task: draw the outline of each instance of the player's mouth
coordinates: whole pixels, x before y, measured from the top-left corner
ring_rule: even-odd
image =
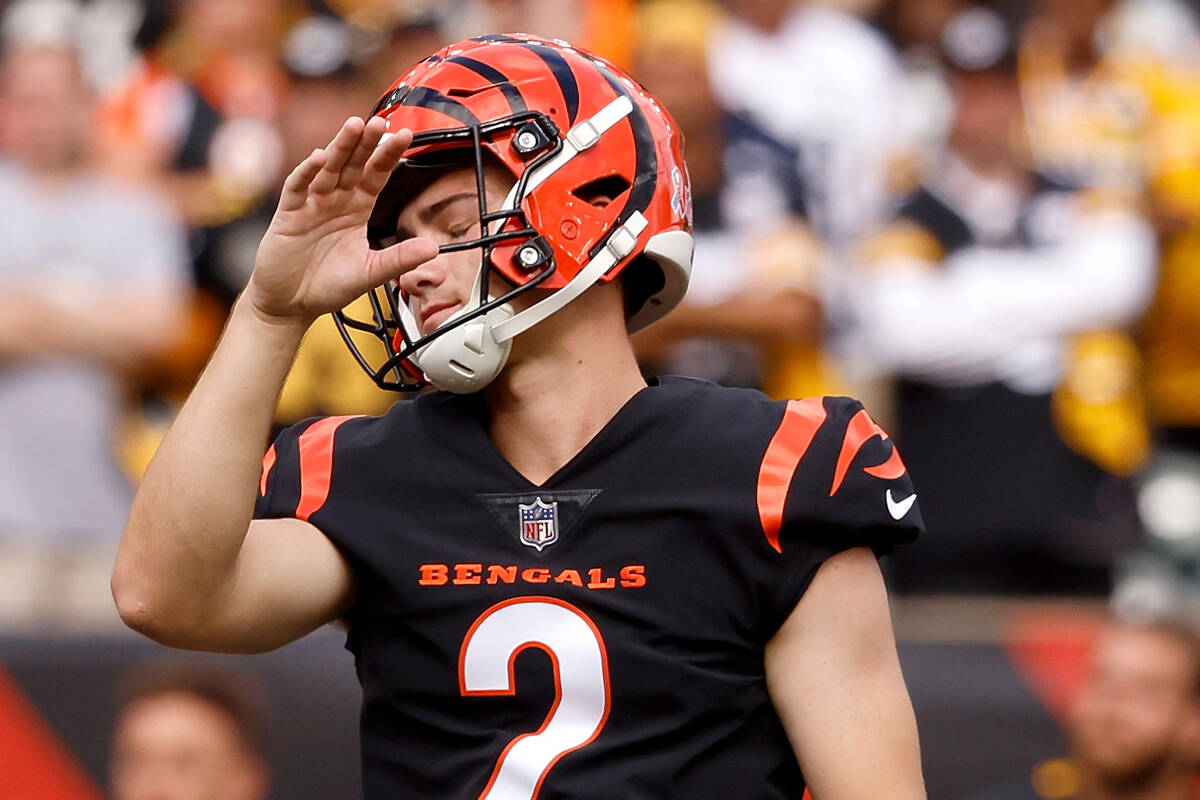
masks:
[[[434,303],[421,310],[419,327],[422,335],[427,335],[433,331],[460,307],[460,303],[456,301],[448,301],[450,302]]]

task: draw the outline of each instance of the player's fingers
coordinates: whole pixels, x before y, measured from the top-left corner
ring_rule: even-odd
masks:
[[[370,268],[371,286],[379,286],[389,280],[397,278],[404,273],[435,257],[438,253],[438,246],[432,239],[419,237],[405,240],[379,251],[372,251],[372,262]]]
[[[327,161],[310,185],[311,191],[318,194],[324,194],[332,191],[337,187],[342,169],[361,138],[364,126],[363,120],[358,117],[350,117],[344,124],[325,149],[328,155]]]
[[[297,165],[285,180],[281,195],[280,208],[284,210],[294,210],[303,206],[311,183],[323,166],[326,160],[326,155],[323,149],[317,148],[306,158]]]
[[[391,174],[396,167],[412,140],[412,133],[407,130],[402,130],[383,140],[366,161],[360,186],[372,195],[376,195],[382,190]]]
[[[342,169],[338,185],[338,189],[348,189],[356,185],[361,178],[366,161],[376,148],[386,128],[386,123],[381,117],[372,117],[365,125],[362,135]]]

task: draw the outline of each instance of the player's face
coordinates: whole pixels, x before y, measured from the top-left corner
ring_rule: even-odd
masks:
[[[1106,631],[1097,644],[1090,676],[1074,706],[1068,726],[1074,752],[1081,765],[1107,783],[1136,784],[1191,758],[1200,718],[1194,687],[1196,666],[1186,644],[1161,631],[1121,626]]]
[[[111,763],[113,800],[264,800],[268,790],[265,770],[256,758],[247,753],[239,737],[234,723],[223,711],[200,699],[184,694],[164,694],[139,700],[127,708],[117,723]]]
[[[402,209],[397,221],[397,237],[402,239],[414,236],[429,237],[440,245],[472,240],[480,236],[479,203],[474,166],[450,170],[434,181]],[[399,280],[400,287],[407,296],[422,336],[428,334],[468,301],[480,268],[481,251],[474,248],[457,252],[443,253],[401,276]],[[501,167],[486,166],[485,171],[485,186],[488,209],[500,209],[514,181]],[[507,290],[501,278],[493,273],[491,291],[495,297]]]

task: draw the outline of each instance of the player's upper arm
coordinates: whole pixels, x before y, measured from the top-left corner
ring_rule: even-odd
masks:
[[[925,797],[915,719],[900,669],[883,580],[873,552],[860,546],[831,556],[820,568],[792,613],[767,646],[765,665],[768,690],[814,796],[823,800],[873,800],[882,796],[900,800],[920,800]]]
[[[225,601],[219,605],[210,623],[211,635],[222,650],[234,652],[260,652],[282,646],[343,615],[352,603],[354,588],[353,574],[345,558],[325,535],[312,524],[296,519],[259,519],[251,522],[237,562],[235,577]]]
[[[264,457],[255,508],[230,581],[223,597],[213,605],[201,631],[192,631],[186,643],[164,642],[199,649],[239,652],[259,652],[279,647],[345,614],[354,599],[354,573],[346,557],[319,526],[319,519],[309,520],[327,501],[333,484],[335,435],[348,417],[331,417],[306,421],[281,432]]]

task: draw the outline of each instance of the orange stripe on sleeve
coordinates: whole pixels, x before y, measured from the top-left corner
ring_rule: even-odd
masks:
[[[877,435],[885,440],[889,437],[870,417],[865,409],[860,409],[848,423],[835,470],[834,480],[829,493],[830,497],[834,496],[840,488],[851,463],[864,444],[871,438]]]
[[[876,466],[863,468],[865,472],[875,477],[887,480],[898,478],[906,473],[906,467],[902,460],[897,447],[893,446],[892,452],[888,459],[882,464]]]
[[[265,497],[267,493],[270,473],[276,461],[276,449],[274,444],[272,443],[263,458],[259,490],[261,496]]]
[[[787,495],[793,475],[827,416],[821,397],[789,401],[782,422],[772,438],[763,457],[758,478],[757,501],[761,524],[767,541],[776,552],[781,552],[779,537]]]
[[[300,435],[298,442],[300,475],[300,496],[295,515],[299,519],[305,521],[325,504],[329,494],[333,462],[334,433],[343,423],[362,415],[325,417],[314,423]]]

